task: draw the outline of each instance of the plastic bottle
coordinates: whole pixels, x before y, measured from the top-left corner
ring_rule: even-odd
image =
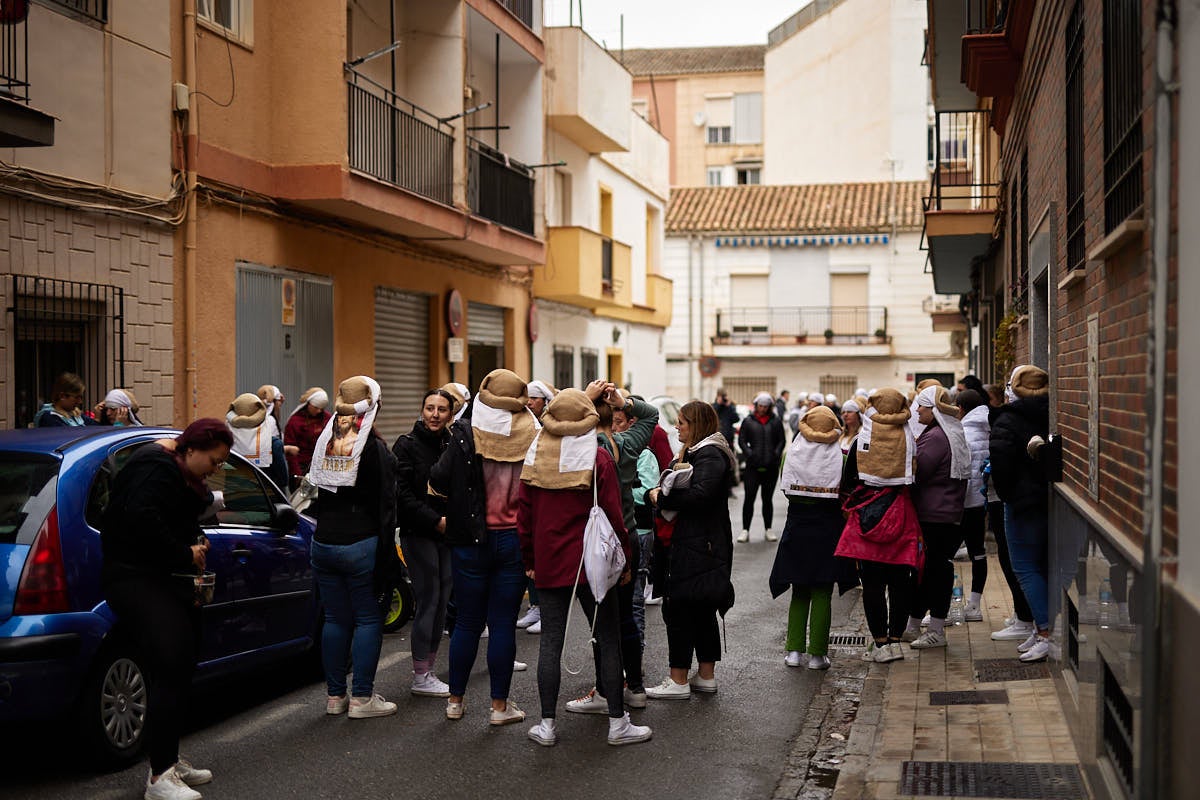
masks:
[[[961,577],[956,570],[951,598],[951,602],[947,618],[947,622],[953,625],[962,625],[965,621],[964,589]]]
[[[1106,630],[1111,628],[1116,618],[1116,609],[1113,602],[1111,582],[1107,577],[1101,580],[1098,592],[1099,597],[1097,623],[1099,628]]]

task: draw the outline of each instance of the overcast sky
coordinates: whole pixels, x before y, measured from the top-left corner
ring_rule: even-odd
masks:
[[[808,0],[678,0],[582,0],[583,27],[592,38],[614,50],[619,47],[621,26],[620,19],[624,14],[624,43],[626,48],[651,47],[675,47],[750,44],[766,44],[768,32],[807,4]],[[579,26],[579,0],[544,0],[546,25],[569,25],[571,6],[575,7],[574,23]]]

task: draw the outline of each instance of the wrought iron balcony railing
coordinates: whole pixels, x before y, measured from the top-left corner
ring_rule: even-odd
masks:
[[[713,344],[872,344],[885,343],[888,339],[888,311],[886,307],[859,306],[819,306],[815,307],[781,307],[724,309],[717,312],[717,332]]]
[[[986,34],[1003,32],[1005,27],[1009,0],[964,0],[964,10],[965,32],[968,35]]]
[[[937,146],[927,210],[937,211],[958,210],[994,210],[999,185],[996,173],[996,160],[990,128],[990,112],[986,110],[970,111],[938,112],[935,122],[935,139]]]
[[[13,19],[7,19],[1,16],[10,12],[0,4],[0,96],[25,103],[29,103],[28,62],[28,38],[27,23],[23,15]]]
[[[532,30],[533,28],[534,5],[533,0],[499,0],[500,4],[504,6],[507,10],[519,19],[524,25]]]
[[[534,174],[530,168],[473,137],[468,137],[468,199],[471,210],[482,217],[532,236],[534,232]]]

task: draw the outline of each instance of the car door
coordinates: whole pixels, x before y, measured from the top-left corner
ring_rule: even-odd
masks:
[[[224,507],[202,523],[212,541],[220,541],[229,552],[228,581],[235,609],[233,633],[242,652],[291,643],[304,647],[312,629],[313,586],[308,543],[296,528],[287,529],[275,509],[286,501],[276,488],[253,466],[235,453],[217,473],[208,480],[210,488],[223,494]]]

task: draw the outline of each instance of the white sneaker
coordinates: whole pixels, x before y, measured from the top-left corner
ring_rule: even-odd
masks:
[[[533,635],[541,634],[542,630],[542,623],[539,617],[539,619],[535,621],[525,628],[526,632]]]
[[[635,725],[630,721],[629,714],[625,713],[620,719],[610,719],[610,726],[607,741],[610,745],[623,745],[647,741],[652,737],[651,727]]]
[[[689,678],[689,683],[693,691],[705,693],[715,693],[719,689],[716,677],[710,679],[702,678],[698,672]]]
[[[983,621],[983,616],[980,606],[968,603],[965,607],[965,620],[968,622]]]
[[[344,713],[348,710],[349,700],[348,694],[339,696],[327,696],[327,700],[326,715],[339,715]]]
[[[997,641],[1025,641],[1031,634],[1035,632],[1033,624],[1015,620],[1004,628],[991,634],[991,639]]]
[[[543,746],[552,746],[557,743],[556,720],[552,718],[543,718],[540,723],[529,729],[527,733],[528,738]]]
[[[1033,630],[1025,640],[1021,644],[1017,646],[1017,651],[1022,654],[1027,652],[1034,647],[1039,637],[1037,631]]]
[[[969,551],[965,545],[959,548],[954,555],[953,560],[958,561],[965,561],[969,559]]]
[[[517,660],[514,660],[513,664],[513,668],[514,672],[519,672],[528,670],[528,664],[525,662]]]
[[[922,635],[919,629],[907,628],[902,632],[902,641],[910,643],[914,641]]]
[[[540,621],[540,607],[535,605],[530,607],[526,613],[516,622],[516,627],[522,629],[527,628],[534,623]]]
[[[789,651],[785,658],[785,664],[789,667],[798,667],[807,662],[809,654],[798,651]]]
[[[375,694],[368,698],[352,698],[349,705],[348,718],[355,719],[372,718],[386,716],[396,713],[397,709],[397,703],[387,701],[381,694]]]
[[[774,534],[772,530],[768,528],[765,532],[765,540],[768,542],[774,542],[778,541],[778,535]]]
[[[882,649],[886,648],[886,645],[879,646],[873,640],[868,642],[867,648],[860,654],[860,658],[862,661],[871,662],[876,661],[876,654]]]
[[[498,726],[521,722],[526,718],[525,712],[518,707],[512,700],[507,700],[505,709],[499,711],[494,709],[490,711],[489,724],[493,726]]]
[[[737,538],[737,543],[744,543],[749,542],[749,538],[750,538],[748,529],[743,529]]]
[[[1052,642],[1048,636],[1036,635],[1034,643],[1025,651],[1019,656],[1019,660],[1027,663],[1043,661],[1050,655],[1052,648]]]
[[[927,649],[941,647],[946,647],[947,643],[944,633],[940,633],[932,630],[928,630],[909,644],[912,649]]]
[[[873,652],[873,660],[877,663],[889,663],[896,660],[904,659],[903,650],[897,642],[884,645],[877,645]]]
[[[921,627],[927,627],[930,623],[931,619],[931,615],[927,613],[922,619],[920,623]]]
[[[200,793],[190,788],[177,774],[173,766],[161,774],[157,781],[151,781],[152,776],[148,775],[144,795],[144,800],[198,800],[202,797]]]
[[[432,672],[428,672],[421,674],[414,672],[411,690],[411,694],[418,696],[439,697],[449,697],[450,694],[448,684],[442,681]]]
[[[647,695],[645,690],[638,692],[632,691],[626,686],[623,691],[623,703],[631,708],[640,709],[647,707]]]
[[[445,712],[446,718],[450,720],[458,720],[462,718],[464,713],[464,701],[455,702],[448,700]]]
[[[691,691],[690,683],[678,684],[668,676],[661,684],[655,686],[647,687],[646,691],[647,697],[651,699],[670,700],[690,699]]]
[[[662,605],[662,596],[657,597],[651,596],[649,589],[652,587],[648,587],[647,595],[644,601],[644,605],[650,606],[651,605]]]
[[[608,714],[608,706],[606,698],[598,694],[594,687],[588,693],[581,697],[567,702],[566,707],[567,711],[584,714]]]
[[[827,655],[810,655],[807,665],[806,665],[809,670],[826,670],[830,668],[831,664],[830,660]]]
[[[211,782],[213,774],[210,770],[197,768],[184,758],[180,757],[174,766],[174,770],[181,780],[189,786],[196,786],[205,784]]]

